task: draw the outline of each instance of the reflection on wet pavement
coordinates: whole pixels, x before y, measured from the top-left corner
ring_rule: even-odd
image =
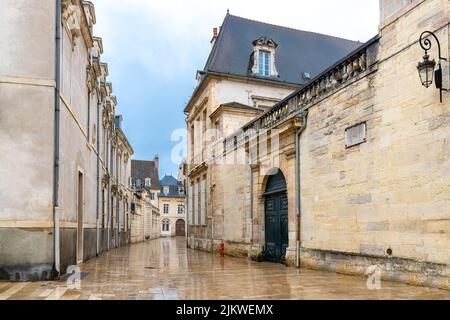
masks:
[[[245,259],[221,257],[198,251],[187,249],[185,238],[160,239],[113,250],[79,266],[82,272],[81,289],[69,288],[66,284],[66,280],[54,282],[16,283],[0,282],[0,300],[10,299],[57,300],[87,299],[94,300],[111,300],[124,299],[131,300],[166,299],[170,300],[223,299],[294,299],[298,300],[311,299],[450,299],[450,292],[442,290],[410,286],[398,283],[382,282],[382,290],[367,290],[366,278],[341,275],[324,272],[290,268],[277,264],[252,262]]]

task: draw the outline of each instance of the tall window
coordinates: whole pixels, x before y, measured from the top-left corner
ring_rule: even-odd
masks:
[[[170,231],[170,224],[169,220],[163,220],[162,228],[162,232],[163,231],[167,232]]]
[[[269,77],[270,75],[270,65],[271,53],[267,51],[260,50],[259,53],[259,75],[262,76]]]
[[[200,213],[199,220],[199,224],[202,225],[206,225],[207,204],[206,201],[206,175],[204,175],[200,183],[200,210],[199,215]]]
[[[101,195],[101,205],[102,221],[101,226],[102,224],[102,228],[105,228],[106,224],[105,225],[106,219],[105,221],[106,213],[106,208],[105,189],[102,188]]]
[[[184,205],[178,205],[178,214],[180,215],[184,214]]]
[[[152,193],[150,193],[150,200],[155,200],[155,195],[152,191]]]
[[[151,179],[150,178],[146,178],[145,181],[145,186],[146,188],[150,188],[151,186]]]
[[[168,214],[169,212],[169,204],[164,204],[163,209],[164,214]]]
[[[195,225],[199,225],[198,213],[199,211],[199,182],[198,178],[195,184],[194,183],[193,202],[193,224]]]

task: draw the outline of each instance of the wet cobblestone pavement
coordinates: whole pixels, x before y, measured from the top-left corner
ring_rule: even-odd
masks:
[[[82,277],[80,290],[68,288],[65,280],[50,282],[18,283],[0,282],[0,300],[71,300],[75,299],[96,300],[114,300],[118,299],[135,300],[155,299],[159,300],[198,299],[204,300],[231,299],[274,299],[278,300],[327,299],[349,299],[353,300],[370,299],[450,299],[450,291],[410,286],[403,284],[382,281],[382,290],[368,290],[365,278],[348,276],[325,272],[295,269],[276,264],[254,262],[243,259],[227,257],[223,258],[206,253],[187,249],[185,239],[177,239],[160,239],[113,250],[81,265]]]

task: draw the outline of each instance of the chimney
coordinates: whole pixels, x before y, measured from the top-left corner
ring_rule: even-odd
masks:
[[[158,172],[159,169],[159,156],[156,154],[154,157],[155,167]]]
[[[214,45],[219,35],[219,29],[220,28],[216,27],[214,28],[213,29],[213,36],[210,42],[212,47],[213,45],[214,47]]]

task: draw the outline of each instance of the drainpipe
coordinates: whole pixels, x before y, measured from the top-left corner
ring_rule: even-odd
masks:
[[[100,201],[99,195],[100,181],[100,140],[99,142],[100,134],[99,136],[100,128],[100,118],[99,120],[100,112],[100,99],[98,96],[98,91],[97,93],[97,116],[96,137],[97,159],[97,180],[96,195],[97,203],[96,207],[97,217],[96,225],[97,241],[97,246],[96,244],[97,252],[97,257],[100,253],[100,241],[99,228],[100,230],[99,219],[100,215],[99,213],[100,205],[99,201]],[[103,198],[102,201],[104,200]]]
[[[298,222],[297,230],[296,253],[296,267],[300,269],[300,231],[301,223],[300,225],[301,211],[301,185],[300,180],[301,176],[300,165],[300,139],[302,134],[306,128],[307,124],[307,111],[302,112],[298,114],[302,119],[302,126],[296,133],[295,146],[296,150],[295,179],[295,185],[296,207],[296,211]]]
[[[56,5],[55,26],[56,24],[55,35],[55,98],[54,133],[54,157],[53,190],[54,223],[54,273],[56,278],[58,278],[60,274],[60,223],[61,213],[59,205],[59,186],[60,164],[60,101],[61,79],[60,70],[61,72],[61,27],[62,5],[62,0],[57,0]]]
[[[188,173],[188,171],[186,168],[186,187],[185,185],[187,201],[186,202],[187,206],[185,211],[186,213],[186,247],[189,247],[189,244],[188,244],[190,236],[189,232],[190,220],[191,216],[190,207],[191,203],[190,202],[190,196],[191,192],[190,187],[190,181]],[[186,131],[188,138],[189,138],[189,130],[188,113],[184,112],[185,116],[186,116],[185,120],[186,126]],[[186,165],[189,169],[190,163],[190,155],[187,151],[186,156]],[[187,149],[189,149],[190,140],[188,139],[187,140]]]
[[[111,216],[113,203],[111,198],[112,198],[111,185],[110,172],[111,174],[110,161],[111,154],[110,149],[109,132],[109,128],[107,128],[105,133],[106,137],[106,150],[105,154],[107,170],[109,180],[108,183],[108,204],[107,225],[107,248],[108,252],[110,250],[111,232]]]
[[[250,194],[250,248],[249,257],[251,257],[251,255],[253,247],[253,174],[252,163],[253,159],[252,158],[251,151],[249,151],[249,173],[250,184],[249,188]]]

